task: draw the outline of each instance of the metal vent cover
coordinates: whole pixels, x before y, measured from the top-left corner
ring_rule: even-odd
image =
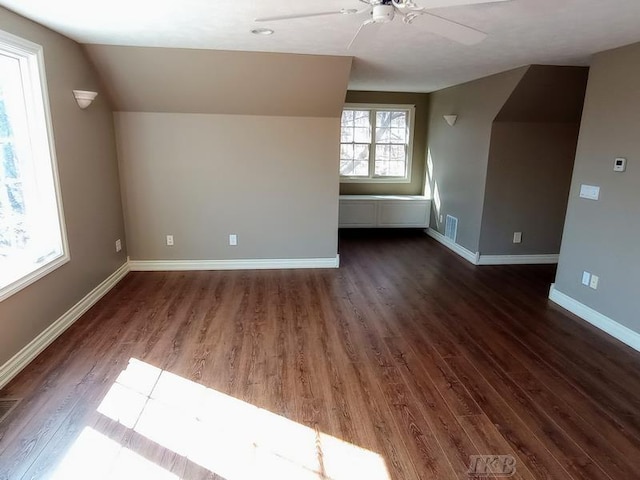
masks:
[[[446,215],[445,233],[445,237],[451,240],[451,241],[456,242],[457,237],[458,219],[450,215]]]

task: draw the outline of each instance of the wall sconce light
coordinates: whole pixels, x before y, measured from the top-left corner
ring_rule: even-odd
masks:
[[[454,126],[457,120],[458,116],[456,115],[444,115],[443,117],[449,126]]]
[[[97,92],[81,90],[73,90],[73,93],[78,105],[81,109],[85,109],[91,104],[98,94]]]

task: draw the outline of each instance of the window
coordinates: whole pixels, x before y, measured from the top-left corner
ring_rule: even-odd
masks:
[[[48,109],[42,52],[42,47],[4,32],[0,32],[0,300],[38,279],[69,260],[64,228]]]
[[[349,104],[343,110],[341,124],[340,173],[342,182],[410,182],[413,134],[414,105],[372,105]]]

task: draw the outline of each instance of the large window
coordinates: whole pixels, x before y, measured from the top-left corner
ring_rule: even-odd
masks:
[[[410,182],[414,111],[414,107],[409,105],[372,105],[348,104],[343,110],[341,124],[340,176],[342,182]]]
[[[49,116],[41,46],[0,31],[0,301],[66,262],[69,258],[66,245]]]

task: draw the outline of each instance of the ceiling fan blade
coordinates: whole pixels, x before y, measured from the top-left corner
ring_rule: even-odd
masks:
[[[356,40],[363,28],[374,23],[373,21],[369,20],[367,20],[361,24],[353,37],[349,43],[347,47],[347,49],[351,49],[352,46]]]
[[[443,8],[461,6],[474,5],[479,4],[498,3],[511,1],[513,0],[418,0],[419,5],[426,9],[439,8]]]
[[[467,45],[474,45],[483,41],[487,36],[487,34],[468,26],[443,18],[432,13],[423,12],[419,21],[422,25],[431,32],[442,37]]]
[[[256,18],[254,22],[265,22],[286,20],[303,18],[307,18],[323,16],[343,14],[358,13],[355,11],[351,12],[344,10],[332,11],[318,12],[303,14],[297,14],[277,16]]]

